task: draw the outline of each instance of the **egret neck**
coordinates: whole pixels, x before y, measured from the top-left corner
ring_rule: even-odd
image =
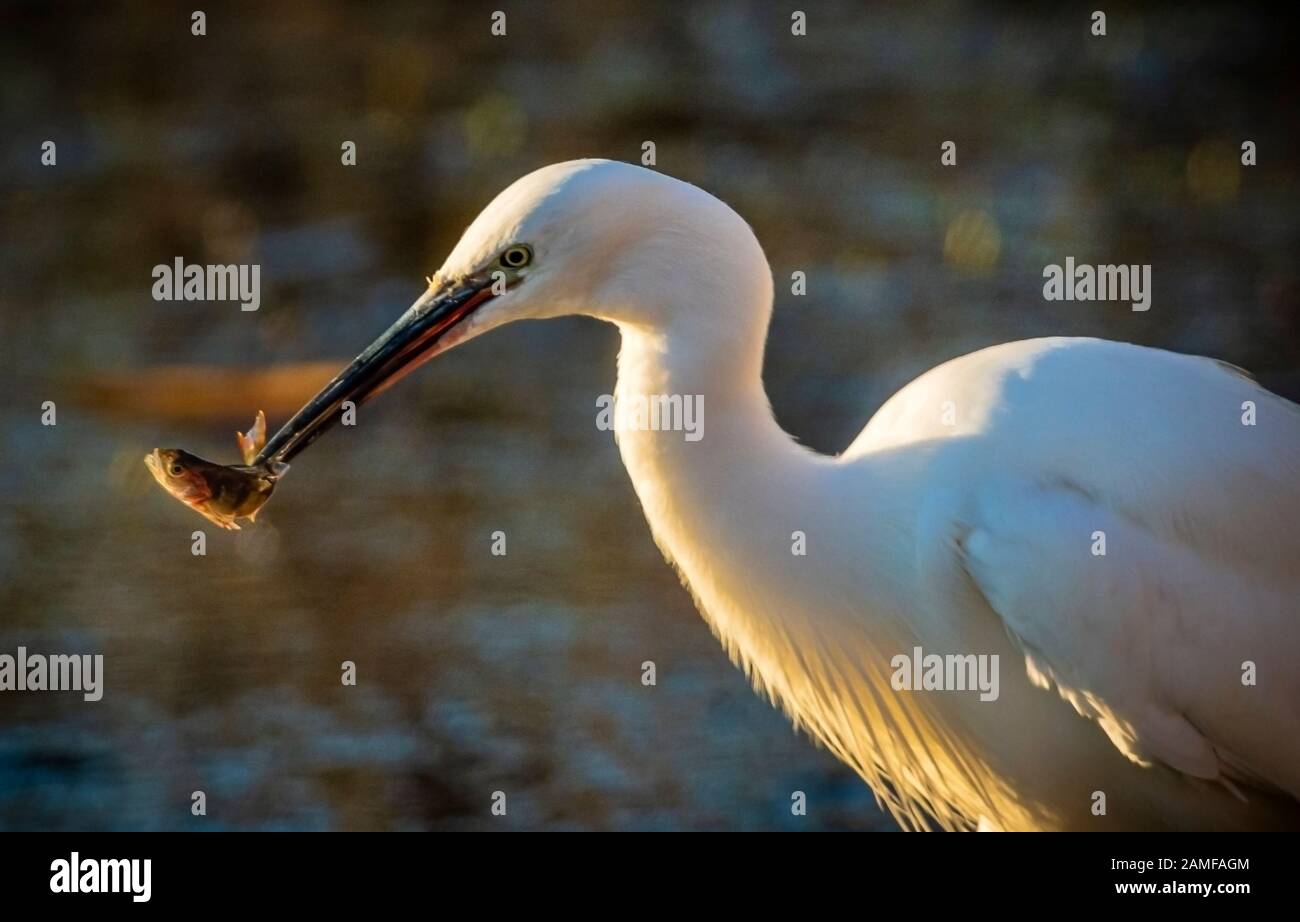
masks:
[[[951,829],[960,825],[957,815],[986,813],[991,799],[1002,802],[1004,817],[1021,814],[994,773],[974,755],[952,713],[938,713],[939,701],[894,693],[889,684],[891,658],[921,642],[904,601],[906,586],[915,579],[911,536],[914,496],[887,457],[858,459],[848,477],[845,465],[798,444],[776,421],[763,386],[762,367],[771,300],[770,285],[750,292],[755,301],[744,305],[735,295],[705,311],[682,308],[656,312],[661,319],[650,325],[617,320],[621,333],[616,400],[659,395],[702,395],[705,422],[703,439],[691,443],[676,433],[625,426],[616,431],[619,449],[657,545],[676,568],[709,626],[758,690],[779,704],[792,719],[863,776],[902,823],[922,828],[935,820]],[[928,796],[939,776],[946,780],[947,800]],[[771,278],[764,258],[761,276]]]

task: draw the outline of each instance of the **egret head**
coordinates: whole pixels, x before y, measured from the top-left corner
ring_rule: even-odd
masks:
[[[681,338],[703,349],[764,335],[771,303],[772,281],[764,253],[747,224],[724,203],[696,187],[648,169],[614,161],[578,160],[547,166],[520,179],[501,192],[468,227],[423,294],[407,312],[289,422],[264,448],[261,457],[286,461],[337,418],[343,401],[360,402],[382,391],[435,355],[507,322],[583,313],[639,330],[681,330]]]
[[[679,315],[719,309],[735,297],[735,291],[771,281],[761,248],[745,222],[730,208],[701,189],[652,170],[615,161],[581,160],[551,165],[523,177],[501,192],[469,227],[432,280],[430,296],[469,286],[497,283],[497,291],[443,340],[447,347],[511,320],[585,314],[632,326],[663,327],[680,320]],[[731,289],[728,299],[715,297]]]

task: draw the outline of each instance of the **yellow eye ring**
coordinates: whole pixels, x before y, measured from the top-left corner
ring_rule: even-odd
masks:
[[[503,251],[499,258],[501,265],[510,269],[519,269],[526,266],[531,262],[532,254],[531,248],[525,245],[514,245]]]
[[[170,472],[172,476],[179,476],[183,474],[184,470],[182,466],[178,464],[173,463],[170,467]]]

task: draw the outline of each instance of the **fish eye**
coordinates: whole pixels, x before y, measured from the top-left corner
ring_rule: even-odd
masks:
[[[532,251],[529,246],[521,244],[509,247],[501,253],[499,260],[502,266],[512,269],[519,269],[528,265],[532,258]]]
[[[184,468],[178,463],[174,462],[169,466],[169,471],[172,476],[181,476],[184,472]]]

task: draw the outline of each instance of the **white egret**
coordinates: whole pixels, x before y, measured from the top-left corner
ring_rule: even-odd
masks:
[[[748,225],[724,203],[692,185],[628,164],[585,159],[546,167],[511,184],[474,221],[416,304],[276,435],[263,455],[288,460],[337,418],[342,401],[366,399],[437,353],[512,320],[582,313],[609,321],[622,331],[616,399],[663,395],[703,399],[705,425],[699,440],[622,421],[617,444],[658,545],[677,568],[712,630],[761,692],[866,780],[884,806],[907,828],[1079,829],[1296,827],[1300,815],[1300,409],[1217,361],[1094,339],[1051,338],[1003,344],[952,360],[922,375],[887,402],[843,455],[827,458],[798,445],[773,419],[760,377],[774,286],[764,252]],[[998,681],[981,691],[958,690],[979,656]],[[929,655],[947,664],[908,691]]]

